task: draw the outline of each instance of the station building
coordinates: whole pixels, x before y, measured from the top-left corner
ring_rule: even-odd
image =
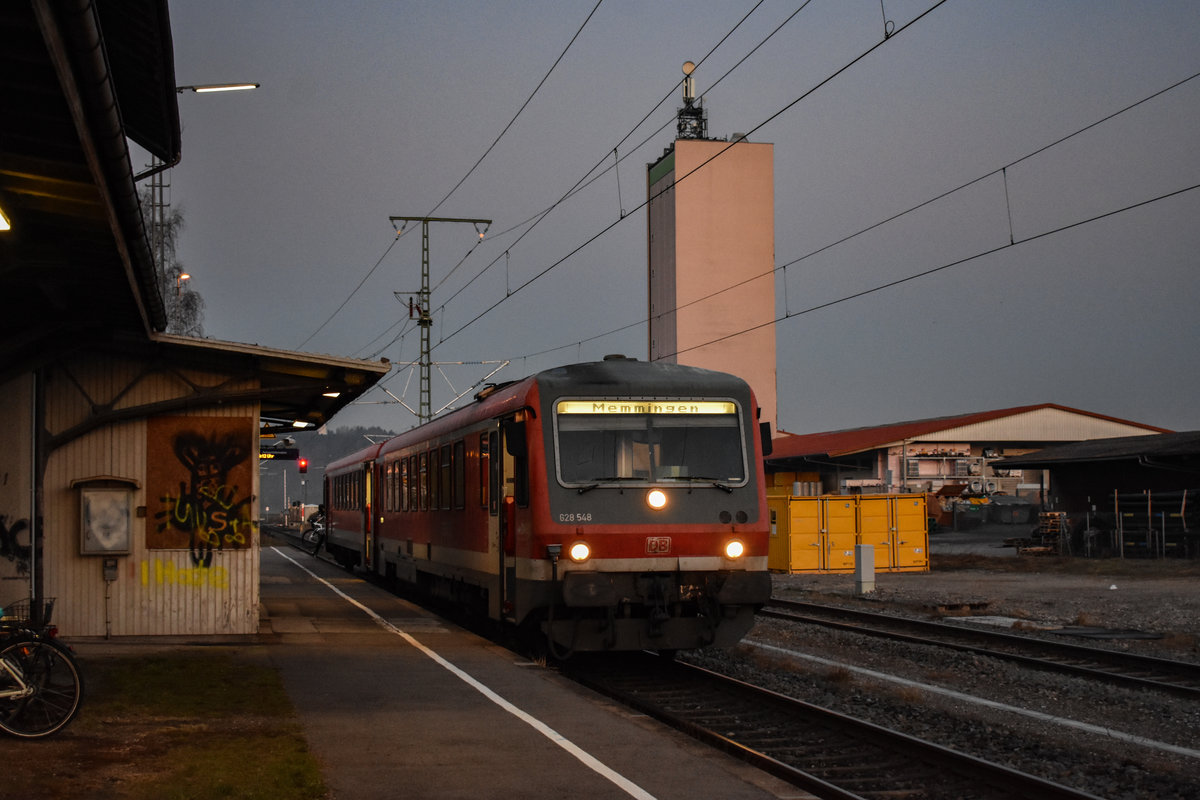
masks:
[[[169,166],[182,152],[170,28],[166,0],[131,0],[123,3],[0,3],[0,68],[9,78],[0,91],[0,208],[7,223],[0,232],[0,294],[6,301],[0,320],[0,606],[24,599],[36,618],[54,597],[53,620],[66,636],[244,634],[257,632],[259,596],[258,461],[261,437],[319,426],[388,373],[388,363],[304,354],[250,345],[170,335],[139,193],[140,175],[133,170],[129,141]]]

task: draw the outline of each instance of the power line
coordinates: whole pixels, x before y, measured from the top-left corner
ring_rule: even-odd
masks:
[[[750,129],[747,135],[753,134],[788,111],[871,54],[877,49],[920,21],[944,4],[947,0],[939,0],[935,4],[886,37],[870,47],[793,100]],[[605,226],[599,231],[486,308],[450,334],[442,338],[435,347],[445,343],[484,317],[508,299],[541,278],[613,229],[632,215],[619,218]],[[735,146],[736,142],[729,144],[695,167],[692,171],[677,177],[673,183],[637,206],[634,211],[647,207],[651,201],[701,170]]]
[[[656,319],[706,301],[751,282],[773,275],[789,267],[827,251],[970,187],[1026,161],[1170,92],[1200,77],[1200,72],[1196,72],[1065,135],[1008,163],[877,222],[771,269],[657,315]],[[528,358],[571,347],[619,333],[648,321],[639,320],[578,341],[513,358]],[[894,284],[887,284],[834,302],[841,302]],[[1037,237],[1030,237],[1017,242],[1010,231],[1010,244],[1019,244]],[[786,309],[786,304],[784,320],[792,315]],[[985,255],[995,251],[989,251],[974,257]],[[749,332],[757,328],[749,328],[742,332]]]
[[[672,97],[682,81],[677,81],[665,96],[657,102],[611,149],[575,182],[572,187],[549,206],[523,221],[493,235],[491,239],[496,239],[528,224],[532,223],[506,250],[491,261],[448,298],[444,305],[452,301],[481,277],[537,226],[550,213],[567,200],[590,186],[640,149],[665,129],[675,122],[674,118],[670,119],[617,159],[615,164],[605,167],[610,153],[615,152],[666,102]],[[696,63],[699,68],[766,0],[760,0]],[[751,55],[801,11],[811,0],[807,1],[750,51]],[[746,60],[748,54],[710,86],[710,90]],[[447,275],[435,289],[441,286],[449,276]]]
[[[788,312],[781,317],[669,354],[676,355],[739,336],[788,319],[821,310],[941,272],[1010,249],[1158,202],[1185,194],[1200,188],[1200,184],[1193,185],[1110,211],[1023,238],[929,269],[792,313]]]
[[[581,34],[583,30],[599,8],[604,0],[597,0],[596,4],[569,42],[532,92],[497,137],[462,178],[435,206],[426,216],[432,216],[463,184],[493,150],[502,138],[509,130],[545,83],[571,47]]]
[[[341,304],[302,342],[295,349],[300,350],[331,322],[336,315],[343,309],[377,269],[390,252],[403,233],[401,233],[394,237],[380,257]]]
[[[444,196],[426,216],[432,216],[469,177],[495,147],[545,83],[600,6],[603,0],[598,1],[583,23],[530,95],[510,121],[483,154],[456,185]],[[347,297],[322,324],[296,348],[302,348],[332,321],[335,316],[346,306],[378,268],[403,234],[401,231],[390,243],[378,260],[359,282]]]

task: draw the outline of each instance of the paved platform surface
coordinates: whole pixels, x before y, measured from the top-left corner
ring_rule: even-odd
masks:
[[[461,629],[338,568],[285,545],[262,548],[261,586],[264,616],[260,638],[271,662],[279,669],[335,800],[371,800],[386,798],[724,798],[728,800],[805,797],[809,795],[569,682],[556,673]]]

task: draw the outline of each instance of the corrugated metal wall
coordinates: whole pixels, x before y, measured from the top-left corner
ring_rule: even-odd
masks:
[[[45,520],[44,579],[46,595],[56,597],[54,619],[65,636],[239,634],[257,633],[259,593],[258,476],[257,408],[254,404],[207,408],[176,416],[249,418],[253,420],[251,509],[253,536],[248,548],[215,550],[211,566],[194,566],[189,550],[149,550],[146,546],[146,514],[153,516],[162,499],[147,496],[147,422],[143,419],[104,426],[61,447],[50,456],[45,479]],[[86,419],[92,406],[114,403],[116,408],[134,407],[190,395],[193,389],[177,376],[161,373],[143,375],[144,364],[115,360],[108,363],[77,364],[55,372],[46,391],[47,428],[56,435]],[[81,555],[80,488],[72,488],[72,481],[109,476],[132,482],[131,552],[118,555]],[[188,372],[185,377],[197,385],[215,386],[229,377]],[[118,560],[115,580],[106,581],[103,570],[106,557]]]

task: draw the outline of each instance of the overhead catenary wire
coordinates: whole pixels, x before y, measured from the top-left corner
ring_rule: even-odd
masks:
[[[789,111],[802,101],[867,57],[887,42],[893,41],[896,37],[921,21],[944,4],[947,0],[939,0],[933,5],[893,32],[891,36],[877,42],[859,54],[749,130],[747,135],[751,135]],[[509,294],[496,301],[438,342],[434,348],[442,345],[476,323],[510,298],[540,279],[631,217],[627,215],[607,224],[597,232],[519,285]],[[671,186],[663,189],[653,197],[648,198],[636,207],[634,211],[647,207],[657,197],[703,169],[709,164],[730,150],[737,143],[730,143],[685,174],[677,177]]]
[[[863,290],[758,324],[666,355],[674,356],[742,335],[789,319],[818,311],[935,274],[1010,249],[1137,209],[1200,189],[1200,183],[1198,183],[1081,220],[1076,221],[968,256]]]
[[[546,82],[604,1],[598,0],[579,28],[547,72],[513,117],[483,154],[467,172],[464,176],[434,207],[426,216],[431,216],[456,192],[492,151]],[[324,322],[299,345],[297,349],[302,348],[330,323],[350,301],[379,267],[403,234],[402,230],[391,241],[381,256],[345,299]]]
[[[1007,176],[1008,170],[1053,148],[1079,136],[1193,81],[1200,78],[1200,71],[1190,75],[1087,124],[1000,167],[990,171],[899,212],[869,225],[839,239],[756,275],[748,277],[731,285],[655,315],[652,319],[657,319],[709,300],[752,282],[766,278],[881,227],[997,175]],[[578,341],[591,342],[645,324],[649,321],[643,318]],[[926,272],[845,297],[830,304],[836,304],[905,282],[930,273]],[[1005,184],[1005,202],[1008,215],[1009,244],[1014,246],[1041,236],[1032,236],[1018,241],[1015,237],[1011,222],[1011,209]],[[518,358],[533,357],[576,346],[579,342],[574,341],[521,356],[511,356],[512,361]],[[829,304],[791,314],[785,295],[785,314],[778,321],[825,307]],[[981,257],[996,251],[990,250],[972,257]],[[1100,219],[1127,209],[1122,209],[1094,219]],[[749,332],[762,326],[756,326],[741,332]],[[1169,197],[1181,192],[1176,192],[1162,197]],[[1146,203],[1141,203],[1128,208],[1135,208]],[[1091,220],[1085,220],[1076,224],[1082,224]]]
[[[520,223],[491,235],[490,240],[495,241],[508,234],[525,226],[530,225],[519,237],[451,295],[440,307],[445,307],[503,258],[506,265],[506,297],[512,293],[508,288],[508,261],[512,248],[521,241],[550,213],[566,200],[598,180],[616,165],[595,172],[606,164],[608,152],[584,174],[558,200]],[[671,98],[680,85],[680,80],[623,136],[613,148],[613,152],[627,141],[661,106]],[[720,38],[696,64],[701,65],[742,26],[766,0],[761,0],[741,17],[735,25]],[[672,118],[647,136],[624,156],[617,159],[618,163],[631,156],[674,122]],[[802,7],[792,14],[754,47],[750,53],[757,51],[765,41],[772,37],[805,6],[812,0],[807,0]],[[432,291],[437,291],[474,251],[474,248],[434,285]],[[713,87],[732,72],[732,67],[713,83]],[[746,61],[744,56],[735,64],[735,68]],[[383,336],[386,332],[371,339],[372,343]],[[364,350],[368,345],[358,349]]]
[[[492,143],[459,181],[434,207],[426,216],[431,216],[460,188],[492,151],[509,130],[546,82],[584,30],[604,0],[597,0],[596,4],[538,84],[501,132]]]
[[[608,157],[608,153],[596,163],[565,193],[548,207],[519,223],[495,234],[492,238],[498,238],[531,223],[530,227],[509,245],[505,255],[561,204],[588,187],[612,170],[618,169],[621,162],[632,156],[676,121],[673,116],[623,155],[615,158],[612,165],[605,167]],[[812,0],[807,0],[794,11],[746,54],[709,86],[710,90],[719,84],[799,14]],[[670,91],[653,106],[651,110],[620,139],[611,152],[615,156],[619,147],[625,143],[661,106],[670,99],[681,84],[682,80],[675,83]],[[696,63],[697,68],[713,55],[716,51],[766,0],[760,0]],[[498,255],[448,298],[446,302],[450,302],[469,287],[499,261]],[[620,217],[629,216],[622,207]],[[437,286],[445,282],[444,278]]]

